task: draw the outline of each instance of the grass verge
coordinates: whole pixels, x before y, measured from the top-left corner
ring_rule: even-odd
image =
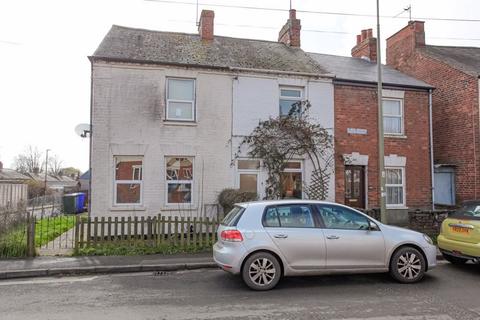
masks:
[[[107,256],[111,255],[130,256],[139,255],[162,254],[168,255],[182,253],[192,253],[207,252],[211,251],[211,246],[205,247],[195,247],[191,246],[181,247],[169,245],[168,244],[155,246],[149,246],[141,244],[126,245],[118,244],[105,244],[94,247],[80,248],[72,255],[79,256]]]
[[[75,223],[75,216],[67,216],[51,217],[40,219],[36,221],[35,230],[35,246],[38,247],[42,246],[53,240],[65,232],[69,230],[74,227]]]

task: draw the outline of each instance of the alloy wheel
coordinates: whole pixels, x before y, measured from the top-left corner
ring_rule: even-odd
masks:
[[[397,269],[399,274],[406,279],[412,280],[419,276],[422,269],[422,265],[420,259],[414,252],[405,251],[399,258],[397,262]]]
[[[250,264],[248,272],[251,281],[257,285],[262,286],[266,286],[270,284],[275,278],[276,270],[275,266],[273,262],[266,258],[257,258]]]

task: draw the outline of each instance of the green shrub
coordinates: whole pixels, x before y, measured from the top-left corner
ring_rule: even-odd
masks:
[[[0,258],[23,257],[27,255],[27,245],[25,227],[21,226],[17,228],[8,232],[7,234],[0,236]]]
[[[195,246],[189,246],[181,247],[165,244],[153,246],[148,246],[140,243],[131,245],[125,244],[103,244],[92,247],[81,248],[74,252],[74,256],[112,256],[110,255],[121,256],[148,255],[153,254],[161,254],[168,255],[182,253],[190,253],[207,252],[211,251],[211,245],[194,247]]]
[[[240,191],[239,189],[231,189],[227,188],[222,190],[218,196],[217,201],[221,205],[223,209],[224,215],[228,213],[233,207],[235,203],[238,203],[252,201],[259,199],[257,193],[253,192]]]

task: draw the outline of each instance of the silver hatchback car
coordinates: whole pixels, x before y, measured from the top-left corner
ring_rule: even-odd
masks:
[[[276,286],[282,276],[315,275],[338,273],[366,273],[389,272],[393,278],[403,283],[413,283],[421,280],[428,269],[436,266],[436,247],[427,235],[406,229],[383,224],[358,211],[343,205],[320,201],[298,200],[280,200],[278,201],[261,201],[237,204],[227,215],[218,229],[218,241],[214,244],[213,251],[214,260],[223,270],[236,274],[240,274],[247,285],[254,290],[269,290]]]

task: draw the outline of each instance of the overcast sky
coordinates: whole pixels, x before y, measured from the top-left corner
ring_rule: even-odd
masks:
[[[14,157],[29,145],[37,146],[41,150],[50,149],[64,161],[64,165],[77,167],[83,171],[88,170],[88,139],[82,139],[73,132],[76,124],[89,122],[90,100],[90,65],[87,56],[92,54],[112,24],[159,30],[195,33],[196,5],[136,0],[0,0],[0,159],[6,167],[12,167]],[[201,9],[215,9],[215,35],[272,40],[277,40],[278,32],[288,17],[288,12],[217,7],[210,4],[234,5],[289,9],[289,0],[199,0]],[[302,48],[307,51],[349,56],[351,47],[355,44],[355,35],[363,29],[376,26],[375,18],[300,12],[296,14],[302,24]],[[447,18],[480,19],[480,0],[380,0],[381,16],[395,16],[411,3],[413,18]],[[480,22],[459,22],[426,20],[426,39],[428,44],[472,46],[480,47]],[[375,0],[292,0],[292,6],[298,10],[355,13],[372,15],[376,13]],[[408,20],[408,12],[395,19],[385,18],[381,19],[382,39],[386,38],[404,26]],[[196,0],[172,0],[188,3]]]

